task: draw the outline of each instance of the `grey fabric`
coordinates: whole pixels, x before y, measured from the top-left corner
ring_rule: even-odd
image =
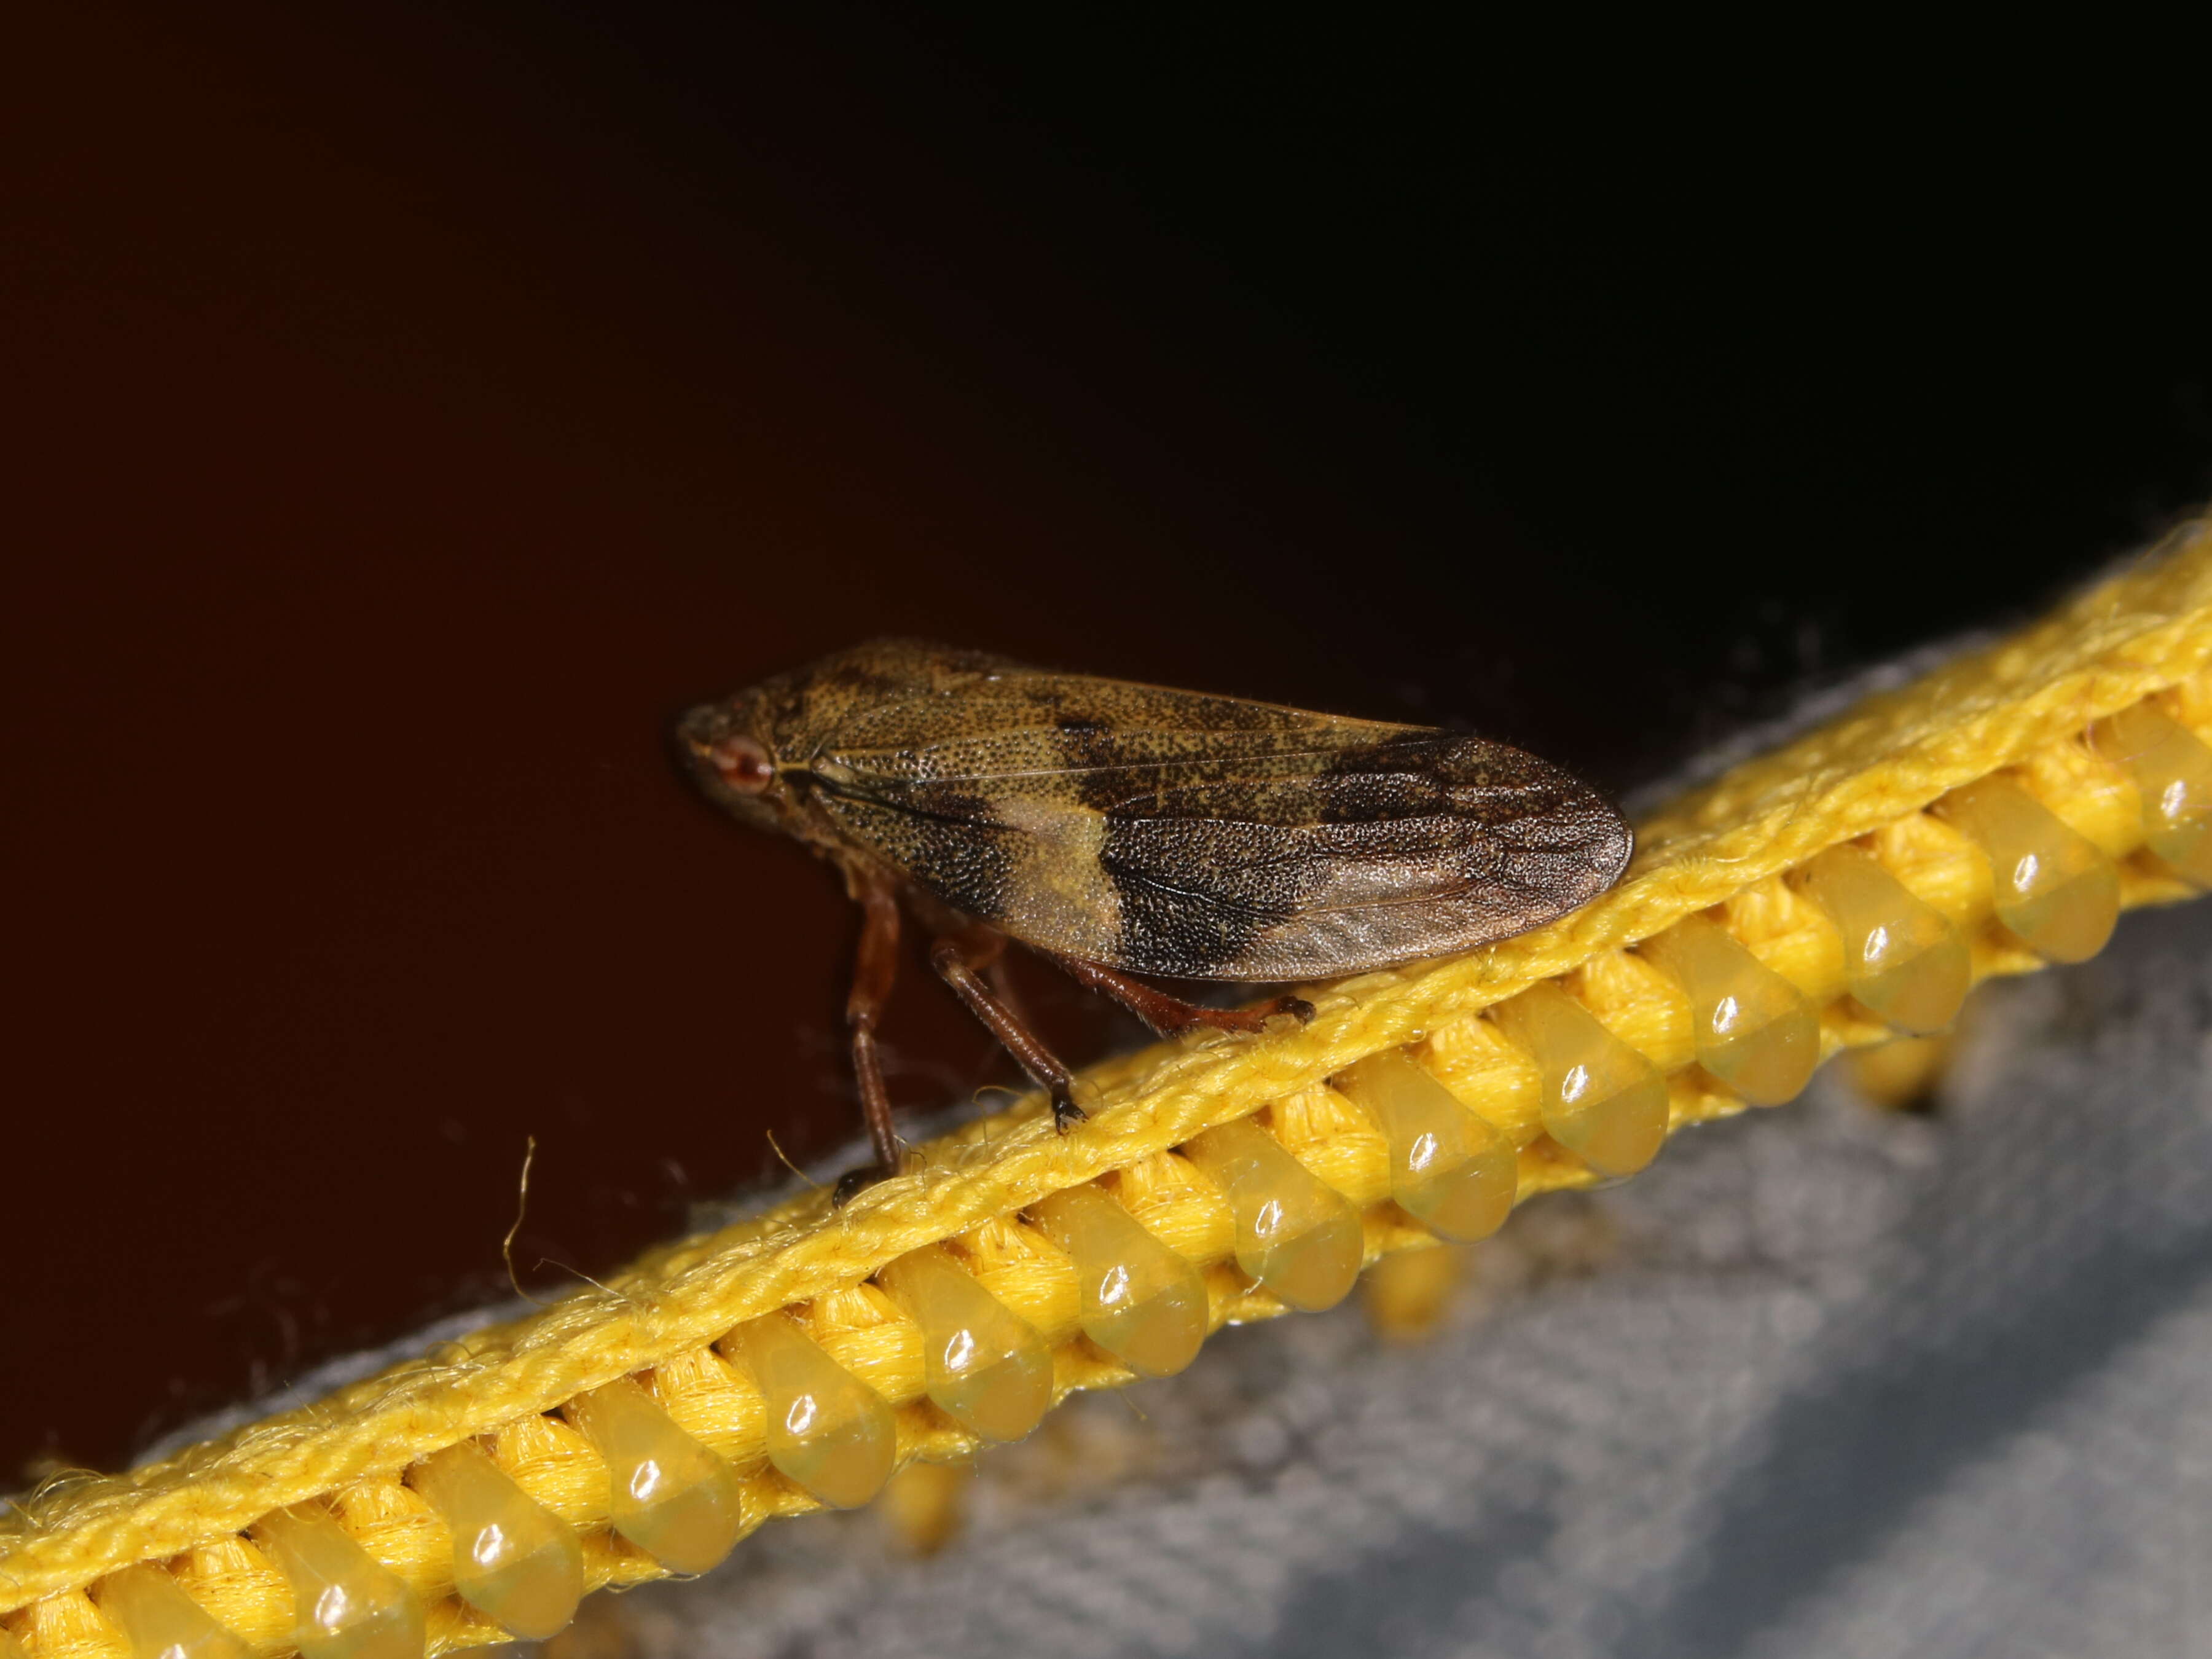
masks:
[[[2212,1655],[2212,1115],[2203,1065],[2212,1030],[2212,906],[2132,916],[2100,960],[1979,992],[1935,1119],[1875,1112],[1830,1067],[1802,1101],[1682,1136],[1650,1171],[1596,1197],[1540,1200],[1473,1258],[1471,1290],[1435,1338],[1409,1347],[1381,1343],[1355,1306],[1223,1334],[1182,1376],[1070,1403],[1026,1443],[982,1458],[964,1533],[934,1559],[905,1559],[878,1514],[810,1517],[767,1527],[705,1581],[644,1589],[617,1603],[629,1643],[646,1656],[1393,1655],[1674,1659]]]

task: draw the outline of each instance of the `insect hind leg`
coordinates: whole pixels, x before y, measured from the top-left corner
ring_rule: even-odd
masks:
[[[1288,1013],[1305,1024],[1315,1018],[1312,1004],[1292,995],[1279,995],[1255,1010],[1217,1010],[1191,1003],[1120,972],[1082,959],[1047,953],[1052,961],[1083,985],[1115,999],[1162,1036],[1173,1036],[1199,1027],[1232,1031],[1258,1031],[1273,1017]]]
[[[1072,1074],[1011,1004],[986,982],[984,974],[995,966],[1006,946],[1005,936],[979,924],[939,938],[930,950],[931,965],[1052,1101],[1056,1127],[1064,1133],[1071,1124],[1088,1115],[1073,1098]]]

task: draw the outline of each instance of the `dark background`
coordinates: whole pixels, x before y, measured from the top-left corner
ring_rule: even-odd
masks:
[[[1628,789],[1803,684],[1955,630],[2023,615],[2208,492],[2212,424],[2189,133],[2093,106],[2082,68],[2054,83],[1914,47],[1862,64],[1765,42],[1577,39],[1067,12],[1012,27],[837,5],[777,19],[726,5],[432,9],[383,6],[51,9],[15,23],[1,149],[0,373],[4,373],[5,1091],[0,1097],[0,1482],[59,1460],[111,1467],[189,1414],[506,1286],[499,1257],[526,1134],[539,1146],[518,1263],[538,1285],[611,1266],[709,1197],[832,1147],[854,1128],[836,1021],[852,923],[827,872],[695,803],[667,762],[665,725],[683,705],[876,632],[911,632],[1097,671],[1493,732]],[[935,1105],[1012,1075],[914,961],[889,1028],[901,1101]],[[1079,1058],[1130,1035],[1115,1018],[1032,972],[1043,1021]]]

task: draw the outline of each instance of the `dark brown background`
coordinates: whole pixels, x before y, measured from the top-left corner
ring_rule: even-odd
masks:
[[[1625,43],[1617,76],[1576,43],[1070,17],[1010,33],[832,5],[777,23],[740,8],[607,9],[58,8],[16,23],[4,120],[5,647],[6,1053],[0,1486],[42,1459],[111,1465],[195,1411],[495,1291],[526,1134],[540,1144],[520,1262],[538,1284],[609,1266],[714,1195],[829,1148],[853,1128],[835,1021],[850,922],[826,873],[703,811],[673,775],[662,733],[683,704],[878,631],[921,633],[1083,668],[1493,731],[1627,787],[1806,679],[2030,606],[2205,491],[2211,434],[2197,281],[2176,230],[2198,204],[2156,163],[2187,147],[2149,124],[2102,125],[2031,89],[1985,94],[1971,64],[1907,76],[1874,63],[1753,96],[1689,44]],[[1007,1073],[917,971],[890,1022],[900,1099],[939,1104]],[[1035,975],[1046,1022],[1079,1054],[1127,1035],[1104,1012]]]

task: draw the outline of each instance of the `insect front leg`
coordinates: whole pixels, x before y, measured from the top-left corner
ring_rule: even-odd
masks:
[[[862,907],[863,922],[847,1008],[853,1062],[867,1131],[878,1161],[876,1171],[855,1171],[839,1183],[836,1196],[840,1202],[873,1176],[889,1176],[898,1170],[900,1151],[877,1043],[876,1029],[896,978],[900,925],[896,889],[872,881],[859,888],[854,896]]]
[[[1268,1018],[1287,1012],[1304,1024],[1311,1022],[1316,1013],[1311,1004],[1296,996],[1281,995],[1256,1010],[1219,1010],[1193,1004],[1111,969],[1077,958],[1047,953],[1056,964],[1083,985],[1114,998],[1162,1036],[1172,1036],[1200,1026],[1231,1031],[1261,1030]]]
[[[1076,1103],[1072,1093],[1072,1074],[1015,1011],[987,984],[982,975],[999,960],[1007,943],[1004,935],[979,923],[939,939],[931,950],[932,966],[1052,1101],[1056,1127],[1064,1133],[1070,1124],[1088,1115]]]

